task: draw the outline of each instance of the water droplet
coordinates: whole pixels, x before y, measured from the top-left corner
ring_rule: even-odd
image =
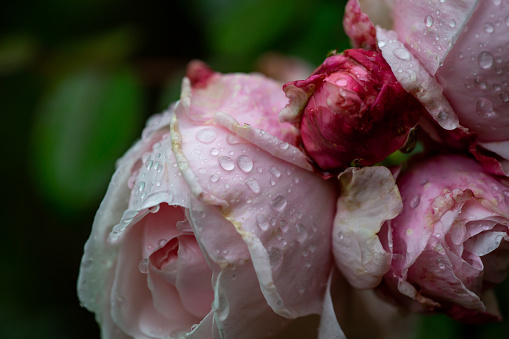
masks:
[[[161,186],[161,181],[157,180],[155,184],[158,188],[159,187]]]
[[[379,48],[383,48],[386,44],[384,41],[380,40],[379,42],[378,40],[378,46]]]
[[[283,257],[280,249],[272,247],[269,251],[269,257],[272,270],[278,269],[283,260]]]
[[[220,165],[224,170],[228,171],[232,171],[235,167],[235,165],[232,159],[226,156],[220,156],[218,160]]]
[[[248,173],[252,171],[253,167],[253,161],[248,157],[244,155],[242,155],[237,158],[237,164],[241,170],[242,171],[245,173]]]
[[[271,166],[270,170],[271,174],[277,178],[279,178],[281,176],[281,172],[276,168],[273,166]]]
[[[216,298],[214,298],[214,302],[212,304],[213,308],[215,312],[215,315],[217,315],[219,321],[224,321],[228,317],[229,311],[229,304],[226,292],[223,287],[219,286],[219,287],[216,291]]]
[[[279,226],[282,232],[285,233],[288,231],[290,226],[289,225],[285,220],[281,220],[279,223]]]
[[[488,69],[492,67],[493,63],[493,56],[490,52],[484,51],[483,51],[479,54],[478,58],[478,62],[480,67],[484,69]]]
[[[248,187],[255,193],[257,194],[260,193],[260,186],[256,179],[252,178],[248,178],[245,182]]]
[[[274,209],[278,211],[282,211],[286,207],[288,202],[286,198],[287,197],[285,197],[281,195],[277,195],[270,203],[270,206]]]
[[[490,22],[486,22],[485,24],[484,22],[484,30],[488,33],[493,33],[495,29],[494,25]]]
[[[159,142],[156,142],[152,147],[153,151],[156,151],[160,149],[161,145]]]
[[[453,19],[452,18],[449,22],[449,26],[452,28],[454,28],[456,25],[456,21]]]
[[[283,142],[279,144],[279,148],[283,150],[284,150],[288,149],[289,145],[287,142]]]
[[[504,197],[508,199],[509,199],[509,190],[504,190],[503,193]]]
[[[217,135],[217,133],[212,129],[208,128],[204,128],[198,132],[196,136],[197,140],[203,143],[208,144],[212,142],[216,139]]]
[[[227,135],[226,140],[229,144],[233,145],[241,143],[244,143],[244,140],[240,137],[235,134],[233,134],[231,133]]]
[[[414,196],[410,202],[410,206],[411,208],[415,208],[419,205],[420,201],[420,194],[416,194],[418,195]]]
[[[213,182],[217,182],[219,180],[219,176],[215,174],[214,174],[210,176],[210,181]]]
[[[141,273],[146,274],[148,271],[148,259],[144,258],[146,259],[142,259],[139,263],[138,268]]]
[[[509,16],[507,16],[505,20],[506,26],[509,26]]]
[[[134,188],[135,195],[139,195],[145,188],[145,182],[143,181],[139,181],[141,182],[138,182]]]
[[[428,28],[432,26],[434,21],[432,16],[428,15],[427,15],[424,20],[424,22],[426,26],[427,28],[428,26]]]
[[[500,94],[500,98],[503,103],[504,101],[504,103],[509,101],[509,94],[507,92],[503,92],[501,93]]]
[[[398,48],[393,51],[393,54],[398,58],[402,60],[407,60],[410,58],[410,54],[406,49],[402,48]]]
[[[210,152],[211,155],[216,156],[219,154],[219,150],[216,148],[212,148]]]
[[[256,221],[258,226],[261,230],[266,231],[269,227],[269,223],[267,219],[264,215],[260,214],[259,214],[257,215],[256,216]]]
[[[497,5],[497,6],[501,4],[502,0],[492,0],[495,5]]]
[[[198,171],[199,173],[203,175],[207,173],[205,172],[207,172],[205,168],[200,168]]]
[[[445,264],[442,262],[440,262],[439,265],[439,269],[441,270],[445,269]]]
[[[150,170],[152,168],[153,162],[151,159],[150,161],[146,162],[145,166],[147,170]]]
[[[480,117],[484,118],[488,118],[494,115],[493,106],[492,102],[489,99],[485,98],[480,98],[477,103],[476,106],[476,112]]]
[[[158,243],[159,247],[161,248],[165,246],[167,242],[167,240],[165,239],[160,239]]]

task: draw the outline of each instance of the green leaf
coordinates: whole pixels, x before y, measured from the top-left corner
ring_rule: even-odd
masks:
[[[61,80],[45,97],[39,110],[33,133],[33,157],[36,180],[44,196],[64,210],[84,208],[96,204],[104,192],[109,179],[113,172],[115,159],[122,155],[133,141],[141,126],[140,121],[142,109],[142,94],[137,80],[131,71],[124,69],[109,73],[102,72],[97,69],[88,68],[71,74]]]

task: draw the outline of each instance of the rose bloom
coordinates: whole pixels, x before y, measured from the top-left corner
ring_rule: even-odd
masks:
[[[491,288],[505,279],[509,268],[509,184],[486,172],[475,160],[459,155],[443,155],[415,162],[397,177],[397,188],[388,170],[381,167],[354,169],[341,175],[343,195],[338,199],[338,209],[334,224],[333,245],[336,262],[349,282],[356,288],[378,288],[386,298],[409,310],[423,312],[443,312],[458,320],[481,323],[500,319],[495,298]]]
[[[313,173],[303,153],[294,146],[296,131],[291,126],[285,127],[277,121],[277,114],[288,102],[278,84],[260,75],[228,74],[215,73],[201,63],[193,62],[183,82],[181,99],[165,112],[149,120],[140,140],[120,159],[105,197],[97,213],[81,264],[78,292],[82,304],[95,314],[104,338],[260,338],[273,336],[288,323],[288,319],[320,312],[330,269],[330,232],[334,211],[335,189]]]
[[[351,49],[339,54],[328,57],[313,73],[308,79],[286,83],[284,89],[290,100],[289,104],[281,113],[282,121],[290,121],[300,128],[302,143],[306,151],[323,171],[338,172],[353,164],[358,165],[371,165],[384,159],[393,152],[403,147],[410,140],[410,133],[417,124],[422,106],[398,84],[389,66],[379,52],[360,49]]]
[[[482,322],[500,319],[491,288],[505,279],[509,268],[509,186],[498,178],[489,174],[474,160],[458,155],[443,155],[413,164],[397,178],[397,182],[403,201],[403,210],[390,224],[393,250],[391,268],[386,276],[385,283],[391,288],[416,301],[411,307],[421,307],[426,310],[441,310],[456,319],[471,322]]]
[[[385,3],[385,17],[392,17],[391,32],[377,26],[376,35],[380,49],[401,85],[420,100],[430,113],[433,122],[423,125],[435,140],[449,145],[451,139],[461,139],[464,145],[491,173],[509,176],[509,85],[507,75],[509,71],[509,27],[507,20],[509,13],[509,3],[504,0],[483,1],[473,0],[458,0],[436,1],[421,0],[409,1],[405,0],[381,1],[376,13],[371,13],[371,5],[364,0],[360,3],[375,21],[384,10],[379,8]],[[356,0],[349,0],[349,7],[357,9],[348,11],[344,17],[356,17],[360,9]],[[355,41],[361,42],[366,40],[362,34],[351,34]],[[352,32],[362,31],[369,35],[362,25],[356,25]],[[442,128],[451,132],[447,134]]]

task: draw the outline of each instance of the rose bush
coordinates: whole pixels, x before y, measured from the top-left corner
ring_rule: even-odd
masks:
[[[90,238],[86,243],[79,276],[78,291],[82,304],[96,314],[104,338],[258,338],[270,336],[287,324],[287,319],[320,312],[330,269],[330,230],[334,213],[335,189],[313,173],[303,153],[295,147],[296,131],[290,126],[286,127],[277,121],[277,112],[285,106],[287,100],[277,83],[258,75],[228,74],[215,73],[199,62],[191,63],[183,83],[181,99],[165,112],[150,119],[139,141],[120,159],[106,195],[96,216]]]
[[[284,89],[290,100],[289,104],[280,114],[283,121],[288,121],[300,128],[303,147],[310,156],[322,170],[336,173],[347,168],[353,163],[357,165],[371,165],[384,159],[390,154],[412,142],[411,133],[418,121],[422,107],[416,99],[410,95],[399,85],[390,68],[379,52],[360,49],[352,49],[329,57],[305,80],[295,81],[285,84]]]
[[[419,0],[415,1],[396,0],[386,2],[386,16],[393,17],[392,32],[377,26],[376,33],[379,47],[384,57],[391,67],[400,84],[424,104],[436,123],[423,125],[435,140],[448,144],[453,140],[459,140],[492,174],[509,175],[509,84],[507,80],[509,69],[508,49],[509,39],[509,2],[500,0],[486,1],[472,0],[462,1],[458,0],[436,1]],[[364,24],[354,26],[368,36],[373,29]],[[351,37],[358,42],[367,40],[360,34],[351,33]],[[345,18],[358,16],[358,12],[351,10],[346,13]],[[357,0],[350,0],[348,4],[360,11]],[[371,10],[368,5],[362,9]],[[369,15],[376,19],[378,15]]]
[[[482,322],[499,320],[499,315],[491,288],[505,279],[509,266],[509,184],[485,171],[475,160],[459,155],[442,155],[414,162],[394,180],[391,173],[383,167],[352,169],[340,175],[342,194],[338,201],[338,211],[334,222],[333,245],[336,262],[350,283],[357,288],[377,288],[402,307],[415,311],[441,311],[456,319],[468,322]]]

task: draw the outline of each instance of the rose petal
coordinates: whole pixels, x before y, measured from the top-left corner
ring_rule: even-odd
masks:
[[[506,20],[509,14],[509,8],[504,4],[497,4],[493,1],[474,1],[479,3],[477,8],[454,44],[450,52],[443,62],[443,66],[438,70],[436,77],[444,88],[444,93],[453,108],[457,113],[461,124],[477,134],[481,142],[507,141],[509,133],[509,89],[503,84],[507,84],[507,73],[509,69],[508,47],[509,39],[509,27]],[[454,3],[454,11],[456,11],[456,6],[460,6],[461,1],[448,1],[444,3]],[[464,18],[460,15],[453,13],[458,18]],[[471,0],[464,3],[475,3]]]
[[[288,101],[277,82],[257,74],[228,74],[224,75],[216,73],[207,78],[207,87],[190,88],[190,81],[184,77],[181,99],[192,96],[192,105],[189,110],[190,117],[203,123],[211,121],[217,112],[223,112],[234,117],[243,124],[248,124],[267,131],[278,138],[295,145],[297,130],[289,124],[283,124],[279,122],[278,115],[279,111],[286,105]]]
[[[131,169],[144,151],[146,143],[153,138],[157,131],[163,127],[171,115],[170,110],[160,115],[156,115],[149,120],[142,134],[144,138],[132,147],[122,158],[117,161],[117,168],[109,185],[108,190],[95,217],[91,234],[85,245],[78,281],[78,293],[80,300],[85,307],[96,314],[98,321],[110,324],[109,315],[103,313],[103,309],[108,311],[110,301],[109,290],[104,289],[113,270],[113,264],[117,255],[118,249],[107,244],[106,240],[114,227],[121,220],[124,213],[127,209],[127,204],[130,194],[130,190],[126,184],[131,174]]]
[[[392,13],[393,17],[394,29],[397,33],[399,41],[404,42],[411,52],[421,63],[430,75],[434,75],[443,62],[452,46],[454,45],[458,36],[475,9],[479,0],[456,0],[440,1],[416,0],[412,1],[402,0],[395,0]]]
[[[359,169],[351,168],[340,174],[341,195],[338,200],[333,232],[333,251],[336,263],[350,284],[357,288],[374,288],[379,284],[384,274],[389,270],[391,263],[391,254],[383,246],[378,236],[383,223],[387,220],[392,219],[399,214],[403,206],[395,181],[390,171],[384,167],[378,166]]]
[[[377,50],[376,32],[373,24],[368,16],[362,12],[360,5],[358,0],[349,0],[346,6],[343,21],[343,26],[346,34],[350,37],[353,48],[362,48],[368,50]]]
[[[232,253],[247,252],[247,247],[238,234],[232,224],[224,219],[216,207],[208,206],[193,198],[189,216],[197,230],[196,237],[201,247],[205,249],[205,253],[214,271],[213,287],[215,292],[214,299],[212,306],[215,314],[215,323],[222,338],[261,338],[278,331],[287,323],[285,319],[273,312],[262,293],[256,271],[254,270],[252,261],[248,259],[242,260]],[[239,239],[225,246],[220,236],[211,239],[206,235],[219,234],[229,234]],[[227,223],[217,223],[221,219]]]
[[[390,66],[397,80],[404,89],[418,99],[436,121],[446,130],[452,130],[458,127],[458,117],[443,94],[443,87],[428,72],[404,45],[399,41],[394,31],[386,31],[378,26],[377,33],[378,45],[385,59]]]

